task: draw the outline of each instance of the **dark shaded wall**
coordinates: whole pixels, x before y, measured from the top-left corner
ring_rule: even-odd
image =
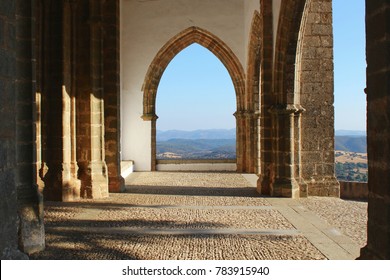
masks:
[[[374,1],[370,0],[366,0],[366,43],[367,65],[367,131],[368,153],[368,173],[369,177],[368,186],[369,190],[368,207],[368,236],[367,245],[361,250],[361,258],[366,259],[390,259],[390,0]]]
[[[17,218],[17,199],[15,179],[16,158],[15,154],[16,120],[14,112],[16,99],[15,92],[15,82],[14,78],[16,74],[15,64],[16,60],[16,55],[14,49],[16,39],[15,36],[15,6],[14,1],[10,0],[0,1],[0,94],[0,155],[0,203],[1,237],[0,242],[1,258],[5,259],[17,257],[22,258],[23,256],[18,250],[18,244],[17,235],[18,229]]]
[[[28,254],[44,249],[43,206],[42,199],[38,192],[35,174],[35,161],[34,152],[35,148],[34,109],[35,87],[34,77],[35,73],[34,48],[34,14],[33,9],[34,1],[17,1],[6,0],[0,2],[0,121],[0,209],[1,227],[0,250],[2,259],[22,259],[27,257],[21,251]]]

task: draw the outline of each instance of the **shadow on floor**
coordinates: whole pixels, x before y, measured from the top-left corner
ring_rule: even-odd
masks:
[[[146,185],[142,186],[131,186],[127,185],[125,192],[135,194],[143,194],[166,195],[175,195],[198,196],[224,196],[247,197],[260,197],[259,193],[258,193],[254,187],[222,188],[224,187],[205,187],[193,186],[195,187],[188,186],[184,187],[178,186],[150,186]]]

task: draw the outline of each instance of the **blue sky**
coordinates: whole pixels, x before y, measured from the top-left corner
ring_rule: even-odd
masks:
[[[213,129],[217,128],[230,129],[235,127],[235,119],[232,114],[236,111],[236,101],[234,89],[231,79],[225,67],[212,53],[197,44],[193,44],[182,51],[171,61],[164,73],[158,89],[156,105],[156,112],[159,117],[157,124],[157,130],[168,130],[175,129],[182,130]],[[365,110],[366,102],[364,91],[365,85],[365,51],[364,0],[333,0],[335,81],[335,129],[360,130],[366,130]]]
[[[208,50],[197,44],[192,44],[181,52],[170,62],[163,75],[158,88],[156,104],[156,113],[159,117],[157,124],[157,129],[162,130],[176,129],[181,130],[212,129],[230,129],[235,127],[235,119],[233,115],[236,110],[236,99],[233,84],[229,74],[224,66],[217,57]]]
[[[365,4],[364,0],[333,0],[334,44],[335,80],[335,129],[366,130],[366,96],[364,92],[366,84],[365,34]]]

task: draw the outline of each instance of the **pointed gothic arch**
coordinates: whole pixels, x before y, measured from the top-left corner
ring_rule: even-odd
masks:
[[[313,195],[339,196],[339,185],[334,174],[334,156],[326,152],[334,144],[333,115],[333,90],[329,85],[333,84],[333,65],[325,67],[322,65],[330,65],[322,60],[321,56],[333,48],[332,37],[332,26],[331,17],[319,15],[319,0],[306,0],[292,1],[282,0],[275,47],[275,57],[273,75],[273,88],[272,99],[269,110],[272,116],[272,136],[273,156],[275,180],[271,187],[271,195],[278,195],[295,197]],[[311,27],[319,22],[307,22],[310,14],[312,19],[319,16],[324,27],[320,30],[315,30]],[[322,134],[324,139],[312,141],[312,135]],[[324,7],[331,10],[331,2],[327,2]],[[319,110],[326,118],[317,115]],[[322,98],[312,98],[320,94]],[[304,88],[299,85],[304,81]],[[305,67],[305,73],[301,70]]]
[[[144,95],[144,100],[143,119],[147,119],[155,116],[155,105],[157,90],[161,77],[171,60],[181,51],[193,43],[197,43],[212,52],[223,63],[230,75],[236,92],[237,100],[237,108],[243,107],[243,97],[245,93],[245,76],[243,68],[240,62],[233,52],[221,39],[207,31],[198,27],[189,27],[172,38],[159,50],[148,69],[142,88]]]
[[[212,52],[222,63],[226,68],[232,80],[236,95],[237,112],[244,110],[245,94],[245,77],[244,70],[239,60],[233,52],[221,39],[209,32],[201,28],[193,26],[184,30],[172,38],[159,50],[148,69],[142,88],[143,94],[143,112],[142,119],[146,121],[151,121],[151,170],[156,170],[156,121],[158,117],[155,111],[157,91],[161,78],[170,61],[181,51],[193,43],[197,43]],[[241,162],[243,151],[237,148],[237,169],[240,170],[243,163]],[[237,124],[237,135],[242,134],[242,127]],[[237,147],[243,147],[238,143]]]
[[[295,152],[300,149],[300,128],[299,126],[301,115],[304,110],[300,105],[294,103],[295,66],[298,40],[306,0],[290,1],[282,0],[281,8],[279,17],[275,48],[275,55],[273,77],[273,92],[269,109],[272,121],[272,144],[274,152],[272,156],[274,178],[270,190],[271,195],[276,196],[284,196],[293,197],[308,196],[305,187],[307,186],[297,171],[300,165],[299,158],[299,152]]]

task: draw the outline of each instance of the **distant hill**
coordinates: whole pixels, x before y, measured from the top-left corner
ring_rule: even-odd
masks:
[[[336,136],[366,136],[366,131],[350,130],[336,130],[335,133]]]
[[[195,140],[189,139],[171,139],[166,141],[158,141],[156,154],[158,159],[170,158],[174,156],[175,158],[188,159],[234,159],[236,156],[236,139],[199,139]]]
[[[193,159],[198,158],[236,158],[236,129],[212,129],[210,130],[180,131],[181,130],[157,131],[157,155],[160,155],[160,158],[164,158],[164,154],[168,153],[179,158],[189,158]],[[346,152],[367,153],[367,148],[365,131],[360,131],[338,130],[335,137],[335,150],[345,151]]]
[[[193,139],[191,140],[200,139],[236,139],[236,128],[233,129],[217,129],[199,130],[189,131],[173,130],[163,131],[157,130],[156,136],[158,141],[166,141],[172,139]]]
[[[366,136],[336,136],[335,139],[335,150],[337,150],[349,152],[363,153],[367,153],[367,149]]]

